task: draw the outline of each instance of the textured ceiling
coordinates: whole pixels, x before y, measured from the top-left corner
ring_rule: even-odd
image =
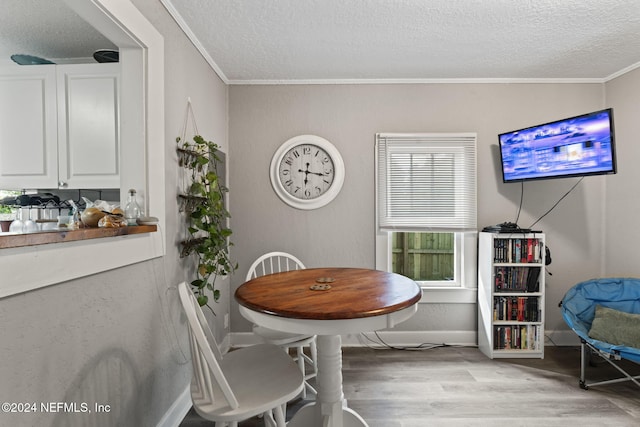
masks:
[[[159,0],[158,5],[164,4],[224,80],[230,83],[288,81],[328,81],[377,80],[393,81],[466,79],[531,80],[605,80],[640,64],[640,0]],[[95,50],[117,48],[98,33],[59,0],[5,0],[0,18],[0,63],[8,62],[12,53],[32,54],[58,62],[69,62],[76,58],[90,58]]]
[[[13,54],[27,54],[51,60],[55,62],[85,62],[91,59],[94,51],[100,49],[115,49],[115,45],[99,33],[74,12],[61,0],[3,0],[2,5],[2,11],[0,15],[0,64],[12,63],[9,57]]]
[[[636,0],[276,0],[258,0],[161,0],[226,81],[233,83],[247,81],[385,79],[586,79],[603,80],[640,63],[640,1]]]

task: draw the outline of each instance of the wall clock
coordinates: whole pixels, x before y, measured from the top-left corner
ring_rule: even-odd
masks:
[[[286,203],[295,208],[308,210],[318,208],[327,204],[337,196],[341,189],[344,181],[345,169],[343,160],[339,152],[332,143],[321,137],[313,135],[301,135],[292,138],[283,143],[274,154],[270,167],[270,176],[272,185],[277,195]]]

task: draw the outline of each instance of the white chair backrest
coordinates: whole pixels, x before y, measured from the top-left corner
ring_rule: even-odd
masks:
[[[239,404],[219,364],[222,359],[222,354],[207,322],[203,312],[187,282],[183,282],[178,285],[180,299],[189,324],[190,338],[194,380],[199,392],[209,401],[214,402],[214,389],[218,388],[231,408],[237,408]],[[211,374],[213,374],[214,385]]]
[[[246,277],[246,281],[250,280],[254,278],[269,274],[294,270],[305,269],[305,267],[301,261],[293,255],[283,252],[271,252],[263,255],[256,260],[250,267]]]

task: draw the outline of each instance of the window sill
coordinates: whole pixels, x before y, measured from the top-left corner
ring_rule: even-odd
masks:
[[[453,304],[475,304],[477,301],[477,288],[445,287],[422,287],[422,297],[419,303],[424,304],[444,303]]]

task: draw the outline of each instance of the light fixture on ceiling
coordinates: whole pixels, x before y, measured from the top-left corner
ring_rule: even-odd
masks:
[[[100,63],[104,63],[119,62],[119,51],[115,50],[107,49],[100,49],[102,50],[97,50],[93,53],[93,57],[96,61]]]
[[[53,62],[46,59],[30,55],[22,54],[13,54],[10,58],[16,63],[20,65],[35,65],[50,64],[54,64]]]

